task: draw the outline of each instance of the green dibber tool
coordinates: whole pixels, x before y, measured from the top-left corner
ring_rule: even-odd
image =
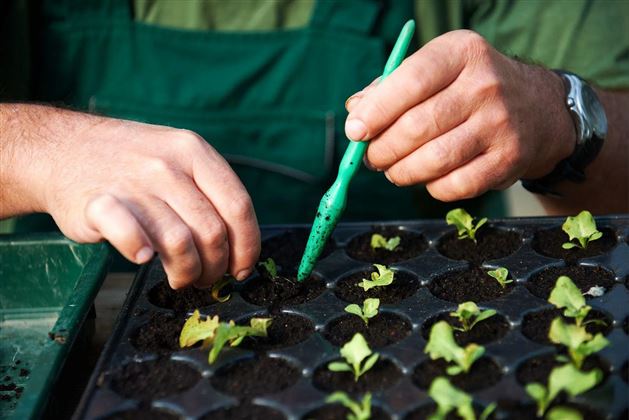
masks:
[[[336,225],[346,205],[348,185],[361,165],[365,151],[367,147],[367,142],[358,142],[350,141],[341,161],[337,177],[330,189],[324,194],[318,208],[317,214],[298,270],[298,280],[302,281],[309,277],[317,260]],[[385,66],[381,79],[381,81],[397,68],[404,58],[415,28],[414,20],[409,20],[402,29]]]

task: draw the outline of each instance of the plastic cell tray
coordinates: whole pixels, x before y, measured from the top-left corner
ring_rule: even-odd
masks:
[[[335,295],[338,282],[352,273],[373,269],[371,263],[352,259],[344,249],[353,237],[384,227],[391,226],[423,235],[429,247],[415,258],[391,264],[394,268],[417,279],[420,284],[416,292],[396,304],[381,304],[381,311],[398,314],[412,325],[411,333],[399,342],[375,349],[384,358],[394,363],[399,372],[394,384],[374,394],[373,404],[393,419],[402,419],[414,410],[432,403],[426,391],[413,382],[413,371],[429,357],[423,352],[426,342],[421,331],[424,324],[438,314],[455,310],[457,303],[438,298],[431,293],[430,283],[445,273],[466,269],[471,263],[446,257],[438,251],[438,244],[455,229],[441,221],[403,222],[340,224],[333,234],[335,250],[317,263],[314,274],[324,280],[326,288],[318,297],[298,305],[282,305],[282,312],[301,316],[314,324],[314,332],[304,340],[291,346],[262,351],[265,355],[284,360],[298,369],[299,377],[293,385],[276,392],[254,396],[249,402],[275,410],[287,419],[301,419],[314,410],[325,406],[325,397],[331,393],[313,386],[313,375],[318,368],[339,357],[339,347],[326,340],[323,333],[330,322],[345,314],[343,309],[348,303]],[[161,264],[157,259],[142,269],[136,278],[118,321],[117,327],[100,360],[75,416],[80,419],[100,419],[129,412],[139,419],[145,410],[163,410],[181,419],[197,419],[220,408],[237,407],[244,399],[220,391],[211,385],[213,377],[225,367],[251,358],[254,352],[244,348],[225,348],[213,366],[207,363],[208,351],[195,348],[160,354],[138,350],[133,344],[132,337],[156,315],[174,313],[152,303],[149,292],[166,279]],[[522,325],[525,315],[552,307],[546,300],[531,293],[526,284],[532,276],[550,267],[563,267],[566,263],[561,259],[543,255],[532,247],[536,233],[547,229],[560,227],[564,218],[524,218],[489,221],[489,225],[501,230],[514,232],[519,235],[517,250],[503,258],[482,262],[483,269],[507,266],[515,282],[509,293],[496,299],[479,302],[481,308],[493,308],[508,321],[509,329],[505,336],[486,345],[486,355],[500,366],[501,377],[495,384],[471,393],[480,406],[496,401],[513,401],[531,404],[522,384],[516,379],[516,371],[529,358],[555,351],[554,346],[533,341],[523,334]],[[629,312],[629,215],[597,218],[598,227],[609,228],[617,244],[600,255],[578,260],[577,265],[602,267],[612,273],[613,280],[602,296],[588,298],[588,304],[612,320],[607,337],[612,344],[598,354],[608,368],[606,379],[594,389],[569,401],[588,407],[607,419],[622,418],[627,412],[629,388],[621,370],[627,370],[629,342],[627,323]],[[112,387],[112,380],[123,367],[165,357],[183,363],[199,373],[198,380],[186,389],[163,396],[139,398],[126,397]],[[240,295],[249,282],[256,282],[256,275],[235,287],[229,301],[199,308],[203,315],[220,315],[221,320],[242,320],[253,315],[262,316],[268,308],[250,303]],[[288,232],[308,231],[308,226],[272,226],[263,228],[263,250],[268,240]],[[495,414],[496,418],[510,418],[502,405]],[[188,315],[197,308],[187,308]]]

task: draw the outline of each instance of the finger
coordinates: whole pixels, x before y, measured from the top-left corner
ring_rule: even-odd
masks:
[[[407,111],[390,126],[369,142],[366,157],[371,167],[382,170],[387,169],[430,141],[455,128],[469,118],[473,111],[474,106],[468,98],[452,85]]]
[[[108,194],[103,194],[89,201],[85,208],[85,217],[88,228],[92,231],[90,235],[94,242],[102,238],[107,240],[127,259],[138,264],[143,264],[150,260],[153,255],[154,251],[148,236],[132,212],[117,198]]]
[[[229,247],[229,272],[238,280],[244,280],[251,273],[260,253],[260,233],[252,201],[249,195],[240,181],[224,159],[213,149],[208,145],[204,145],[204,153],[198,153],[193,162],[193,175],[195,183],[212,204],[222,219],[227,232]]]
[[[380,76],[372,81],[369,85],[362,90],[356,93],[348,98],[345,103],[345,107],[348,112],[350,112],[356,104],[361,98],[372,90],[376,86],[380,79]]]
[[[132,210],[148,234],[157,251],[164,266],[170,286],[174,289],[178,289],[191,285],[199,279],[202,271],[202,266],[192,233],[187,225],[166,203],[159,199],[152,199],[141,203],[133,203]]]
[[[387,179],[398,186],[405,186],[428,182],[446,175],[452,171],[464,165],[482,153],[487,148],[483,137],[473,121],[467,121],[448,132],[428,142],[387,169],[385,173]]]
[[[457,42],[460,37],[460,31],[455,31],[456,36],[451,33],[445,34],[431,41],[410,57],[405,60],[402,64],[357,104],[348,117],[345,126],[346,135],[354,141],[371,139],[391,124],[407,110],[430,97],[450,84],[458,77],[465,65],[465,57],[462,53],[464,42]]]
[[[183,179],[176,183],[177,187],[169,190],[173,193],[167,195],[166,202],[178,215],[191,231],[196,249],[200,257],[202,270],[198,280],[193,284],[198,287],[208,287],[223,276],[228,269],[229,257],[229,251],[227,231],[220,216],[204,194],[188,179]]]

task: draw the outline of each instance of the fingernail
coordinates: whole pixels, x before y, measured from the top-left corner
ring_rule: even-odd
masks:
[[[345,132],[347,136],[350,140],[357,141],[363,140],[367,134],[367,129],[364,123],[357,119],[351,119],[346,121],[345,128]]]
[[[370,163],[368,160],[366,154],[363,158],[363,163],[369,170],[374,171],[376,170]]]
[[[387,172],[384,173],[384,174],[387,180],[391,183],[395,185],[396,185],[394,181],[392,180]]]
[[[238,281],[242,281],[246,279],[252,272],[252,268],[248,268],[250,269],[241,270],[236,276],[236,278]]]
[[[350,113],[353,106],[358,98],[359,94],[358,93],[351,96],[346,100],[345,105],[345,109]]]
[[[154,251],[151,247],[145,246],[138,251],[136,255],[135,260],[137,264],[143,264],[147,262],[153,257]]]

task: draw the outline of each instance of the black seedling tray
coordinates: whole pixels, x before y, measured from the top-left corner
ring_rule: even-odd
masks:
[[[83,419],[108,418],[169,418],[198,419],[205,418],[290,419],[313,418],[313,411],[326,406],[325,400],[338,382],[326,372],[326,364],[339,357],[339,347],[326,339],[327,328],[346,313],[342,310],[348,303],[335,295],[351,289],[341,287],[342,278],[373,270],[372,264],[349,257],[345,247],[358,236],[368,237],[374,229],[402,229],[413,243],[412,250],[420,255],[391,265],[397,269],[396,282],[406,286],[398,288],[397,296],[408,296],[397,303],[383,303],[380,311],[389,314],[383,324],[387,342],[402,339],[389,345],[371,347],[382,355],[365,383],[361,377],[355,397],[372,388],[375,418],[403,419],[415,410],[424,408],[428,414],[432,403],[423,384],[440,367],[423,353],[429,328],[436,318],[456,309],[457,303],[434,296],[451,290],[442,276],[477,265],[485,269],[505,266],[515,281],[504,292],[465,287],[454,293],[462,300],[474,300],[482,308],[495,308],[499,314],[489,332],[501,337],[485,343],[486,357],[477,376],[467,385],[479,408],[492,402],[500,403],[494,418],[532,418],[533,407],[522,383],[541,374],[528,368],[551,365],[558,348],[544,341],[545,333],[536,313],[553,308],[543,297],[550,289],[539,275],[548,269],[553,283],[559,273],[572,273],[576,284],[585,291],[593,285],[604,285],[606,294],[586,300],[610,324],[602,329],[612,344],[586,363],[603,368],[606,379],[594,389],[564,403],[578,407],[587,418],[626,419],[629,391],[627,383],[629,294],[629,215],[597,218],[597,225],[606,235],[589,251],[597,255],[567,261],[542,254],[538,246],[553,244],[553,232],[559,231],[564,218],[527,218],[490,221],[488,233],[499,235],[488,255],[509,254],[501,257],[474,263],[448,258],[440,253],[455,231],[442,221],[342,224],[334,231],[332,252],[316,264],[311,292],[301,297],[309,300],[300,304],[254,304],[244,298],[260,278],[256,275],[231,289],[232,298],[226,303],[211,303],[208,292],[192,290],[177,293],[188,297],[189,307],[179,301],[173,310],[172,291],[165,287],[165,275],[158,259],[140,271],[124,304],[115,330],[99,362],[75,418]],[[212,366],[207,363],[208,351],[197,348],[177,350],[176,341],[185,317],[198,307],[204,315],[219,315],[221,320],[244,322],[250,317],[272,314],[277,331],[289,345],[276,347],[266,342],[248,338],[237,348],[226,347]],[[304,226],[263,227],[263,259],[271,254],[286,272],[297,267],[308,229]],[[463,299],[465,294],[484,293],[503,295],[492,299]],[[345,418],[339,407],[329,418]],[[265,364],[267,371],[256,372],[254,364]],[[278,245],[283,246],[283,258],[273,252]],[[240,396],[224,390],[236,386]],[[246,369],[247,375],[239,377],[238,369]],[[481,234],[479,247],[486,243]]]

